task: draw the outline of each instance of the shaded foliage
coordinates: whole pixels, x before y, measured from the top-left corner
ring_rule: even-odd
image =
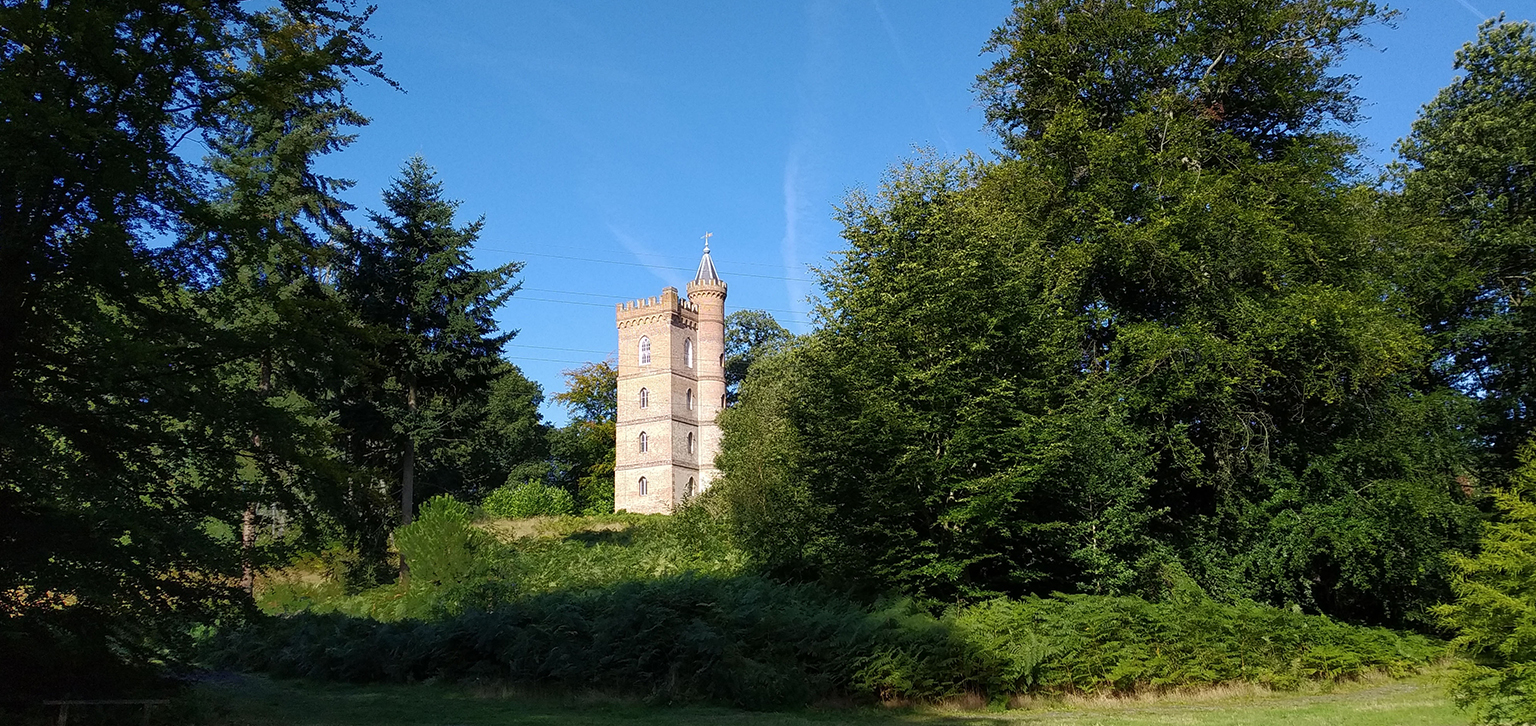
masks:
[[[237,523],[251,495],[230,484],[245,472],[314,471],[311,418],[294,401],[261,395],[251,381],[232,374],[230,361],[250,361],[264,348],[298,343],[299,335],[265,339],[251,333],[268,321],[231,331],[197,292],[210,284],[199,262],[157,246],[186,227],[212,220],[243,259],[266,258],[259,247],[273,242],[285,264],[309,253],[291,225],[315,218],[297,208],[310,192],[326,195],[322,178],[305,176],[312,158],[346,143],[336,128],[355,122],[342,90],[354,73],[381,73],[363,25],[368,15],[341,4],[290,0],[268,15],[248,11],[236,2],[153,3],[125,1],[92,3],[9,2],[0,7],[0,222],[0,603],[10,636],[0,640],[0,661],[69,663],[75,655],[141,663],[174,658],[188,625],[228,610],[240,550],[213,536],[209,522]],[[111,665],[51,669],[71,683],[46,682],[41,669],[18,681],[56,694],[86,688],[97,697],[112,684],[79,679]],[[257,213],[237,200],[236,187],[249,191],[280,179],[308,185],[272,196],[278,218],[256,231]],[[202,180],[209,169],[180,154],[181,141],[200,134],[222,158],[214,170],[220,198],[210,198]],[[285,480],[295,503],[326,504],[321,477],[295,476]],[[253,440],[270,444],[255,457]]]
[[[775,571],[846,580],[877,591],[893,587],[940,602],[1057,591],[1121,594],[1155,590],[1153,573],[1176,564],[1220,600],[1248,598],[1377,623],[1410,623],[1445,594],[1443,551],[1470,545],[1477,519],[1456,481],[1473,459],[1464,397],[1423,377],[1433,349],[1394,278],[1395,250],[1375,237],[1379,193],[1349,184],[1354,145],[1327,125],[1354,114],[1349,78],[1327,73],[1377,11],[1370,3],[1276,2],[1261,3],[1021,2],[989,47],[1003,56],[980,81],[991,119],[1003,133],[1010,153],[998,161],[919,159],[893,169],[877,198],[853,193],[840,211],[848,248],[823,277],[823,327],[798,346],[785,380],[744,386],[740,414],[726,418],[726,486],[774,491],[731,493],[732,501],[773,501],[742,516],[794,523],[807,537],[775,538],[770,524],[744,524],[772,544],[757,553]],[[761,434],[776,416],[789,428]]]

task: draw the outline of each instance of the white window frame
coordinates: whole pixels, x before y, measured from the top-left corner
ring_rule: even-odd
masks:
[[[639,496],[648,496],[648,482],[646,477],[642,476],[638,481]]]
[[[648,453],[648,437],[646,432],[641,431],[638,438],[639,452],[642,453]]]
[[[648,408],[648,389],[643,387],[639,390],[639,407],[643,409]]]
[[[648,336],[642,336],[639,341],[638,346],[638,355],[639,365],[650,365],[652,356],[651,346],[651,342]]]

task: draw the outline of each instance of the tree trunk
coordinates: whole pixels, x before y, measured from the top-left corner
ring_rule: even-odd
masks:
[[[409,525],[413,521],[415,445],[413,436],[407,433],[404,452],[402,457],[401,526]],[[407,385],[407,403],[409,411],[414,415],[416,408],[416,390],[414,380]],[[409,581],[409,567],[402,554],[399,565],[401,582]]]
[[[256,513],[257,503],[254,497],[248,497],[242,517],[241,539],[242,557],[242,575],[240,586],[247,594],[254,594],[254,549],[256,538]],[[264,399],[270,393],[271,377],[271,363],[270,352],[264,352],[261,359],[258,386],[260,397]],[[260,434],[254,434],[252,438],[253,448],[259,452],[261,445]]]

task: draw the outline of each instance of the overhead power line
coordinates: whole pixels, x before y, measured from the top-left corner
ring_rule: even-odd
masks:
[[[631,298],[621,298],[608,294],[555,289],[523,286],[519,289],[523,290],[589,297],[602,298],[612,300],[614,304],[628,302]],[[802,317],[806,314],[794,310],[765,308],[752,308],[772,312],[784,313],[790,315]],[[586,303],[571,301],[575,304],[593,305],[596,303]],[[546,300],[543,298],[535,298],[525,297],[521,299],[531,299]]]
[[[591,353],[605,355],[611,355],[615,353],[615,350],[608,350],[580,349],[561,347],[543,346],[510,342],[506,344],[509,347],[517,347],[568,352]]]
[[[476,249],[481,250],[502,252],[518,256],[528,256],[606,264],[620,265],[633,267],[637,264],[632,261],[581,257],[532,252],[491,247],[477,246]],[[816,282],[809,278],[768,275],[737,271],[727,266],[721,273],[728,276],[744,277],[785,281],[806,282]],[[695,270],[691,267],[656,265],[646,263],[647,267],[688,272]]]

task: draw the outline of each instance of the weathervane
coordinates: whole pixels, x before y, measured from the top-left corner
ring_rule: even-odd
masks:
[[[704,252],[707,253],[709,252],[709,238],[714,234],[711,232],[707,232],[703,235],[702,239],[704,239]]]

